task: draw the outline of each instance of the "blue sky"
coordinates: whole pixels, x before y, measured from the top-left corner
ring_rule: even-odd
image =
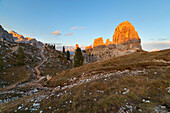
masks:
[[[170,0],[0,0],[0,23],[7,31],[13,30],[25,36],[32,37],[43,42],[56,43],[62,43],[62,45],[74,45],[77,43],[80,45],[91,45],[94,39],[99,37],[103,37],[104,41],[108,38],[111,40],[115,29],[120,23],[124,21],[128,21],[132,23],[135,27],[142,41],[143,49],[148,50],[154,48],[162,49],[169,48],[170,42]],[[56,32],[54,31],[59,31],[60,35],[57,36],[51,33]],[[155,41],[157,43],[156,46],[149,46],[150,45],[155,45]],[[72,26],[73,27],[78,28],[71,30]],[[65,35],[69,33],[71,35]],[[158,46],[160,42],[161,46]]]

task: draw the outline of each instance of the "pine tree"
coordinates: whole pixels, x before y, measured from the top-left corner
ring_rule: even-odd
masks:
[[[84,65],[83,64],[84,58],[82,54],[81,50],[78,46],[76,50],[75,50],[74,63],[74,68],[77,67]]]
[[[67,60],[70,60],[70,53],[71,52],[67,51],[66,56],[67,56]]]
[[[17,57],[18,59],[18,65],[24,65],[24,58],[25,58],[23,50],[21,46],[19,46],[18,51]]]
[[[1,57],[0,58],[0,70],[4,69],[3,68],[3,61]]]
[[[55,45],[54,43],[53,48],[55,51]]]
[[[63,45],[63,53],[65,53],[65,47]]]

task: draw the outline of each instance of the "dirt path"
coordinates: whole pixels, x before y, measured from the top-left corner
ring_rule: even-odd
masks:
[[[40,75],[41,73],[38,68],[45,63],[48,59],[44,56],[43,51],[44,53],[45,45],[41,50],[41,52],[40,53],[44,60],[37,66],[36,65],[35,70],[37,74],[37,78],[38,80],[42,77]]]

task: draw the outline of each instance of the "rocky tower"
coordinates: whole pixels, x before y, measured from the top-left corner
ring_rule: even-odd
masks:
[[[135,31],[135,27],[130,23],[128,22],[130,21],[126,21],[124,22],[123,22],[117,26],[117,28],[115,30],[113,37],[113,44],[117,44],[116,45],[125,43],[129,42],[133,42],[140,43],[140,39],[138,35],[137,31]]]
[[[93,47],[101,46],[105,46],[104,45],[102,37],[95,39],[93,45]]]

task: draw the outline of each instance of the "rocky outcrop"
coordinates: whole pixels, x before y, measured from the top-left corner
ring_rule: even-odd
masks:
[[[76,48],[75,49],[79,48],[79,46],[80,45],[76,44]]]
[[[3,29],[1,25],[0,26],[0,40],[4,38],[9,41],[13,42],[14,41],[12,35],[7,32],[7,31]]]
[[[108,38],[105,43],[105,46],[112,44],[114,42],[111,42]]]
[[[91,46],[86,46],[85,49],[87,53],[91,53],[93,49],[94,48],[90,45]]]
[[[12,34],[14,41],[20,43],[27,43],[33,46],[38,48],[42,48],[44,44],[41,42],[36,40],[35,38],[27,37],[26,38],[22,35],[21,35],[14,31],[11,31],[8,33]]]
[[[123,22],[116,27],[113,37],[113,42],[112,42],[108,39],[107,39],[105,44],[104,45],[102,37],[99,38],[94,40],[93,47],[94,48],[89,48],[89,46],[86,47],[86,52],[89,53],[94,54],[92,55],[97,56],[98,60],[105,59],[111,57],[115,57],[128,54],[142,50],[141,45],[141,41],[138,35],[137,31],[135,31],[135,27],[130,23],[128,21],[124,21],[126,22]]]
[[[104,46],[103,38],[101,37],[96,39],[95,38],[93,45],[93,47],[102,46]]]
[[[87,46],[86,45],[85,50],[92,49],[92,46]]]
[[[11,30],[9,33],[12,34],[14,41],[19,42],[20,41],[24,41],[25,40],[24,36],[19,34],[14,31]]]

